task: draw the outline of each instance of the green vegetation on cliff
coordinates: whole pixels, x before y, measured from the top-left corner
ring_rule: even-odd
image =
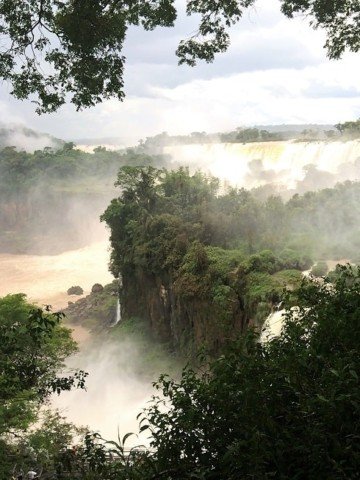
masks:
[[[294,294],[300,309],[296,313],[289,310],[283,333],[277,338],[266,344],[258,344],[252,333],[231,343],[221,357],[211,363],[209,369],[198,372],[186,367],[180,383],[163,375],[157,386],[165,397],[166,411],[163,406],[161,397],[145,410],[143,425],[147,425],[153,437],[152,445],[155,449],[154,466],[157,472],[167,471],[170,479],[202,478],[206,479],[285,478],[350,479],[357,478],[360,463],[359,448],[360,399],[358,386],[360,367],[358,351],[360,310],[360,269],[342,268],[335,285],[306,282]]]
[[[259,201],[251,191],[230,188],[221,194],[218,179],[197,172],[192,175],[184,168],[173,171],[151,167],[127,167],[120,168],[116,184],[121,190],[120,196],[112,201],[102,217],[110,227],[112,248],[110,269],[114,275],[122,280],[121,301],[123,318],[140,317],[147,319],[156,338],[165,342],[170,342],[174,349],[186,353],[194,354],[200,346],[205,346],[213,353],[219,352],[227,339],[245,330],[249,324],[260,325],[279,300],[284,287],[293,288],[301,278],[300,272],[311,267],[313,258],[336,258],[357,255],[357,247],[352,240],[359,217],[360,184],[356,183],[339,184],[335,188],[293,196],[287,203],[278,197],[270,197],[264,201]]]
[[[162,167],[165,163],[166,157],[159,155],[150,156],[142,151],[128,150],[116,152],[109,151],[102,147],[96,147],[94,153],[87,153],[78,149],[71,143],[65,143],[62,147],[54,150],[49,147],[30,153],[18,150],[14,147],[6,147],[0,150],[0,251],[15,253],[41,252],[52,253],[84,245],[89,242],[90,224],[95,225],[98,221],[98,217],[115,194],[113,185],[118,169],[124,165],[147,165],[153,163]]]

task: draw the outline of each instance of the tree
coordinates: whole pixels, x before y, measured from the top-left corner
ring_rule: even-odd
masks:
[[[335,125],[335,127],[339,132],[341,135],[347,137],[351,139],[355,138],[359,138],[360,134],[360,119],[355,120],[357,121],[347,121],[343,123],[339,123]]]
[[[12,437],[8,443],[0,441],[0,477],[8,480],[10,471],[13,478],[30,470],[38,471],[40,478],[57,478],[55,472],[64,471],[64,454],[69,455],[75,453],[75,446],[84,439],[87,432],[85,428],[76,426],[68,421],[57,411],[42,409],[36,424],[32,426],[25,432]],[[74,446],[73,450],[69,448],[70,444]],[[3,456],[1,447],[5,447]]]
[[[360,359],[358,352],[360,337],[360,267],[339,267],[334,284],[325,278],[324,283],[311,279],[305,279],[299,289],[285,296],[287,308],[283,329],[280,335],[265,343],[259,343],[258,335],[253,331],[231,342],[221,356],[210,361],[202,354],[199,368],[186,366],[179,381],[164,375],[154,385],[159,392],[140,415],[140,431],[150,433],[150,450],[136,448],[124,455],[124,442],[105,442],[97,435],[87,437],[79,460],[86,459],[85,468],[82,478],[95,478],[87,475],[96,472],[99,478],[114,480],[181,480],[200,479],[204,480],[287,479],[351,480],[359,478],[360,454],[360,392],[358,386],[360,371]],[[111,454],[116,455],[117,462],[108,462]]]
[[[281,336],[261,345],[253,332],[231,343],[223,355],[198,371],[191,367],[186,367],[179,382],[163,375],[155,386],[161,393],[142,414],[142,428],[150,430],[154,453],[151,475],[142,478],[188,479],[193,478],[230,480],[252,478],[260,479],[281,478],[353,479],[358,477],[360,462],[360,395],[358,387],[360,368],[358,349],[360,338],[360,268],[340,267],[340,274],[334,284],[306,280],[297,292],[287,299],[288,310]],[[295,300],[299,307],[290,309]]]
[[[176,0],[85,0],[0,0],[0,31],[4,39],[0,53],[0,77],[10,82],[13,88],[12,93],[18,99],[32,98],[37,104],[37,113],[54,112],[70,98],[77,109],[93,106],[105,99],[113,97],[124,100],[123,77],[125,58],[121,53],[128,28],[133,25],[140,25],[146,30],[152,30],[158,26],[173,27],[177,16]],[[198,31],[190,38],[181,41],[176,52],[180,64],[196,65],[197,60],[213,61],[217,53],[226,51],[230,43],[228,28],[240,21],[245,9],[255,5],[257,0],[188,0],[186,7],[187,15],[200,15]],[[313,28],[323,28],[327,36],[325,47],[330,58],[339,59],[346,49],[356,52],[360,49],[359,3],[355,0],[336,1],[312,0],[305,2],[301,0],[282,0],[281,10],[289,19],[299,14],[307,16]]]
[[[64,368],[64,361],[68,356],[76,351],[76,344],[71,337],[71,331],[61,326],[60,321],[64,314],[58,313],[51,313],[50,308],[46,307],[45,311],[27,302],[24,294],[15,294],[6,296],[0,299],[0,435],[7,434],[26,429],[37,417],[39,407],[45,403],[50,394],[68,390],[75,386],[84,387],[85,372],[80,371],[68,376],[62,376],[61,372]]]

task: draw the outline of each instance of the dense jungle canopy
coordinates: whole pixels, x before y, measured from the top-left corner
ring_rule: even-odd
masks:
[[[302,271],[309,269],[314,262],[331,258],[348,258],[357,263],[358,249],[357,237],[359,212],[357,200],[360,192],[358,182],[347,182],[328,189],[293,196],[289,201],[283,201],[280,196],[257,197],[258,191],[232,188],[221,190],[219,180],[199,172],[191,174],[184,167],[174,171],[152,167],[139,167],[125,166],[120,169],[117,182],[121,194],[112,201],[102,217],[110,227],[112,249],[110,267],[113,274],[121,279],[122,287],[120,294],[123,317],[145,317],[151,325],[154,334],[159,340],[170,342],[175,350],[190,354],[196,352],[203,344],[214,354],[219,354],[226,340],[238,332],[244,332],[249,324],[260,326],[279,300],[284,287],[298,284]]]

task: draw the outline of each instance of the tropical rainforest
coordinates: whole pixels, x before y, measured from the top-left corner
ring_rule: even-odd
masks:
[[[9,478],[10,464],[23,451],[27,452],[27,462],[33,462],[36,454],[45,467],[43,478],[123,480],[128,479],[248,479],[288,478],[357,479],[359,463],[359,323],[360,273],[358,268],[341,267],[330,281],[307,281],[283,299],[289,307],[281,336],[260,344],[253,330],[228,343],[221,356],[211,360],[204,356],[198,359],[198,367],[187,366],[177,381],[163,374],[154,386],[159,392],[139,415],[140,429],[152,435],[151,448],[124,448],[128,435],[117,442],[103,440],[99,434],[86,433],[83,442],[70,450],[67,445],[74,440],[74,435],[85,434],[56,415],[47,414],[40,430],[30,431],[23,442],[21,436],[12,438],[11,434],[26,428],[32,408],[51,388],[67,388],[69,382],[54,384],[43,354],[41,360],[44,381],[28,377],[39,358],[34,359],[27,368],[24,364],[23,347],[14,328],[2,333],[1,354],[9,347],[13,358],[21,351],[18,362],[22,362],[24,375],[22,379],[14,378],[14,365],[2,362],[2,390],[8,397],[2,401],[2,411],[5,415],[1,434],[2,478]],[[22,340],[28,345],[42,337],[51,343],[52,320],[37,313],[40,328],[34,330],[34,321],[30,325],[30,333]],[[1,305],[7,316],[19,307],[22,312],[13,327],[25,329],[29,324],[23,297],[2,299]],[[27,406],[24,412],[19,409],[17,399]],[[7,411],[11,412],[12,423],[8,423]]]
[[[77,348],[60,322],[62,315],[29,304],[23,294],[13,295],[0,299],[0,379],[1,385],[0,430],[3,479],[8,478],[10,466],[21,451],[33,449],[46,467],[41,478],[102,479],[264,479],[277,478],[357,479],[360,464],[359,403],[359,311],[360,286],[359,257],[360,183],[347,181],[330,188],[293,195],[289,200],[263,190],[224,186],[218,178],[171,163],[168,157],[150,154],[145,145],[122,152],[110,152],[99,146],[93,154],[83,153],[67,143],[55,151],[48,148],[31,154],[5,146],[0,155],[2,249],[14,248],[14,232],[21,238],[36,221],[37,233],[46,233],[59,198],[66,203],[77,197],[105,201],[101,219],[109,228],[111,247],[110,270],[119,281],[122,321],[147,326],[152,338],[164,345],[170,355],[188,360],[180,376],[172,378],[164,373],[154,385],[156,393],[139,416],[139,430],[150,435],[150,447],[126,449],[127,436],[117,442],[103,440],[99,434],[85,432],[56,415],[43,411],[50,393],[85,386],[85,372],[61,374],[66,358]],[[259,342],[259,333],[267,316],[281,304],[286,310],[282,334],[267,342]],[[346,258],[350,265],[328,272],[326,261]],[[66,228],[65,218],[55,217],[54,227]],[[30,429],[41,415],[45,417],[40,428]],[[350,122],[344,129],[356,129],[359,122]],[[311,270],[311,277],[303,277],[303,270]],[[116,178],[115,188],[108,183],[110,178]],[[75,450],[67,447],[76,442]]]
[[[112,254],[110,267],[115,277],[121,277],[121,301],[124,317],[146,317],[152,326],[153,334],[162,341],[171,342],[176,350],[197,350],[204,344],[214,353],[218,353],[226,340],[236,332],[244,332],[249,324],[260,326],[279,300],[284,285],[295,285],[301,280],[301,272],[310,268],[314,261],[343,257],[356,261],[358,246],[355,240],[358,229],[358,212],[359,184],[351,182],[317,192],[309,192],[303,196],[295,195],[287,203],[274,195],[261,202],[253,193],[243,189],[231,189],[220,195],[218,180],[198,172],[192,175],[184,168],[174,171],[150,167],[128,167],[120,168],[117,182],[122,194],[112,202],[101,218],[111,227]]]
[[[73,457],[68,468],[73,472],[70,478],[101,479],[220,479],[292,479],[296,478],[339,479],[358,479],[359,457],[359,357],[358,353],[359,331],[360,272],[358,268],[342,267],[331,282],[308,281],[284,299],[289,307],[296,298],[297,308],[290,307],[280,336],[261,344],[252,330],[228,344],[222,355],[210,361],[202,357],[197,368],[187,366],[177,381],[163,374],[154,386],[159,391],[139,416],[141,431],[151,434],[151,449],[134,448],[127,452],[124,447],[127,437],[118,442],[104,442],[96,435],[88,436],[84,448]],[[84,459],[89,461],[84,469]]]

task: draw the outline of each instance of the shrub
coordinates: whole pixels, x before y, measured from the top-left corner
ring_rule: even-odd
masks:
[[[97,283],[95,283],[92,287],[91,292],[94,293],[102,293],[104,289],[104,288],[101,284]]]
[[[67,290],[67,294],[70,295],[81,295],[85,292],[84,291],[81,287],[77,285],[78,286],[72,286]]]

